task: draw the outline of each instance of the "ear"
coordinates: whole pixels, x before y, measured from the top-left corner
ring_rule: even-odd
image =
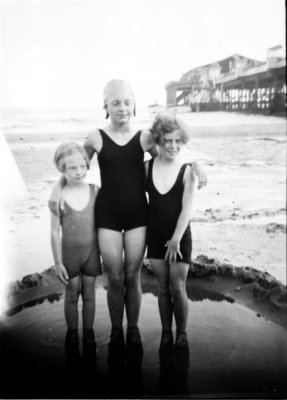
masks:
[[[135,102],[134,109],[134,116],[136,116],[136,104]]]
[[[106,113],[105,119],[108,119],[109,118],[109,114],[107,110],[107,105],[105,101],[103,108],[105,109]]]

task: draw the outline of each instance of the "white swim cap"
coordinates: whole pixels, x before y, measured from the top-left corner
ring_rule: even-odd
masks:
[[[117,94],[123,92],[130,94],[132,98],[135,102],[134,94],[130,84],[127,81],[118,79],[113,79],[108,82],[105,86],[103,93],[104,107],[106,106],[107,100],[111,95]]]

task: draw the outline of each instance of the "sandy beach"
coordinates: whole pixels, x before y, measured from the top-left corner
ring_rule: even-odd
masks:
[[[66,360],[64,341],[65,323],[63,316],[63,286],[55,277],[49,240],[49,213],[47,201],[52,185],[59,176],[52,162],[54,151],[60,142],[73,140],[82,143],[88,132],[94,126],[103,127],[105,122],[101,120],[73,119],[63,123],[58,120],[53,126],[36,122],[24,124],[6,124],[2,144],[4,165],[10,170],[9,176],[2,168],[2,219],[1,230],[3,234],[1,255],[2,273],[8,289],[0,330],[1,354],[7,366],[3,389],[4,397],[29,397],[110,398],[122,396],[162,398],[170,395],[235,398],[266,398],[286,394],[286,330],[287,326],[286,301],[286,181],[286,120],[281,118],[229,113],[177,113],[190,128],[191,140],[182,155],[185,160],[200,161],[208,173],[208,186],[197,192],[191,215],[191,225],[193,237],[193,252],[187,287],[190,308],[189,325],[190,355],[182,359],[172,361],[172,365],[158,358],[158,345],[160,334],[160,323],[157,308],[157,285],[145,259],[141,280],[143,293],[142,309],[139,323],[144,349],[144,358],[127,360],[125,366],[114,371],[109,361],[108,346],[110,324],[106,302],[106,275],[97,278],[95,330],[98,345],[97,364],[88,369],[94,378],[83,393],[82,379],[86,379],[85,365],[76,378],[80,385],[69,392],[64,382],[73,378]],[[94,158],[87,181],[101,183],[97,162]],[[66,377],[58,386],[47,385],[47,377],[52,368],[56,375]],[[153,115],[144,114],[136,121],[139,129],[150,125]],[[12,385],[11,376],[17,377],[18,386]]]
[[[285,168],[286,150],[286,122],[284,118],[249,115],[234,113],[177,113],[190,128],[191,136],[190,144],[183,151],[183,157],[187,160],[195,160],[201,162],[208,174],[208,185],[204,189],[197,191],[191,217],[191,224],[193,236],[193,258],[201,254],[238,266],[249,266],[268,273],[286,285],[286,204]],[[55,148],[65,140],[75,140],[82,143],[95,121],[85,121],[81,124],[72,121],[66,129],[57,127],[36,132],[36,128],[3,129],[4,136],[27,190],[12,196],[13,185],[19,187],[19,180],[12,178],[7,191],[3,192],[3,200],[7,229],[5,243],[7,276],[9,281],[19,279],[28,274],[41,271],[53,265],[49,239],[49,212],[47,208],[47,200],[53,183],[58,175],[52,161]],[[133,121],[141,128],[150,126],[152,115],[144,114]],[[100,183],[97,161],[93,160],[88,180]],[[96,126],[104,126],[104,121],[98,120]]]

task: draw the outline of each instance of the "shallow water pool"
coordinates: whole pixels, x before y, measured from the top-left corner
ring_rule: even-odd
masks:
[[[69,365],[65,356],[65,323],[63,313],[63,294],[55,294],[32,301],[24,306],[13,309],[1,323],[1,363],[4,367],[2,375],[1,395],[6,398],[53,398],[57,397],[82,398],[114,398],[131,397],[158,398],[179,396],[195,398],[200,397],[245,397],[277,397],[287,394],[285,379],[287,375],[287,337],[285,328],[263,317],[259,314],[234,300],[233,295],[225,295],[214,289],[212,281],[199,285],[197,280],[188,280],[189,313],[188,328],[189,354],[170,353],[160,357],[158,352],[161,330],[157,302],[157,287],[153,276],[143,275],[143,299],[139,327],[141,332],[143,348],[143,355],[131,354],[127,357],[108,362],[108,347],[110,323],[106,302],[106,290],[103,286],[96,289],[96,317],[94,326],[98,348],[97,359],[87,366],[82,361],[77,364]]]

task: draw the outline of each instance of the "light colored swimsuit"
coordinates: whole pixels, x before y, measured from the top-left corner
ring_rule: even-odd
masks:
[[[60,218],[62,229],[62,261],[67,271],[69,278],[72,278],[81,274],[92,276],[98,276],[101,272],[100,262],[95,223],[95,206],[96,194],[93,185],[90,185],[90,191],[88,204],[80,211],[74,209],[65,202],[64,203],[64,210],[60,210]]]

